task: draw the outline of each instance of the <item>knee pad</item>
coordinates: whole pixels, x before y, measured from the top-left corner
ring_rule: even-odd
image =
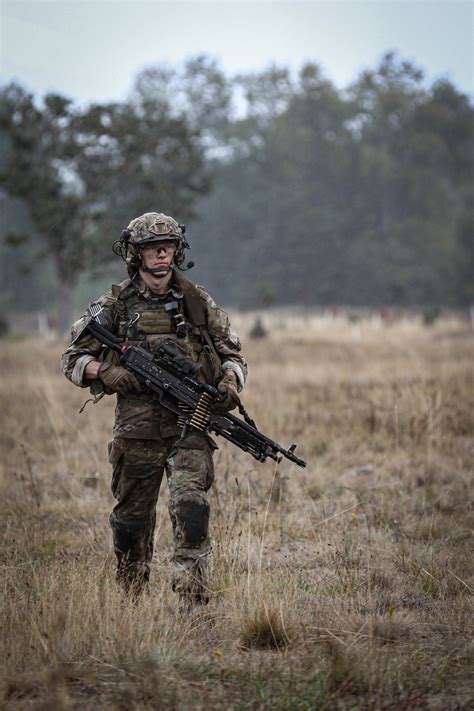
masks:
[[[177,501],[173,507],[173,512],[176,518],[177,524],[182,533],[185,545],[194,546],[198,546],[206,540],[208,534],[209,516],[210,509],[208,502],[204,499],[183,499]]]

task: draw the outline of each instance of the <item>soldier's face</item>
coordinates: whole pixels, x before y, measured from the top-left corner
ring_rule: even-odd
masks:
[[[141,255],[143,264],[146,268],[155,270],[161,268],[166,272],[171,267],[176,249],[176,246],[174,242],[170,240],[164,240],[159,242],[153,243],[147,246],[141,250]]]

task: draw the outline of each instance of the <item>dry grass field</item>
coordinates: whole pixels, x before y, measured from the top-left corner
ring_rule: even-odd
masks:
[[[113,504],[106,453],[113,417],[113,397],[78,412],[88,393],[69,384],[57,369],[63,342],[4,341],[0,344],[2,393],[1,416],[1,606],[1,707],[7,709],[398,709],[472,709],[472,552],[473,386],[474,340],[466,324],[446,319],[429,328],[408,319],[389,325],[286,314],[265,316],[272,335],[261,341],[248,340],[249,317],[236,315],[235,323],[242,335],[251,373],[244,401],[262,431],[286,446],[296,440],[298,454],[309,462],[305,471],[287,462],[261,464],[223,441],[216,455],[216,482],[210,493],[214,550],[210,605],[186,618],[179,614],[168,582],[171,535],[164,487],[159,506],[151,591],[137,608],[121,596],[115,587],[108,516]]]

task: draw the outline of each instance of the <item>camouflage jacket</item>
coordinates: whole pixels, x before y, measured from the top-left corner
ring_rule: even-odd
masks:
[[[247,375],[247,365],[241,353],[241,345],[225,311],[218,307],[209,294],[201,287],[194,284],[175,271],[167,295],[155,296],[140,277],[117,284],[98,300],[104,309],[111,331],[128,342],[145,344],[152,349],[164,339],[170,340],[186,354],[201,365],[199,373],[202,380],[216,385],[226,369],[231,369],[236,373],[239,390],[243,388]],[[117,395],[114,430],[114,437],[149,439],[155,440],[179,434],[176,415],[160,406],[157,396],[151,393]],[[96,395],[105,390],[100,380],[86,381],[83,376],[87,364],[93,360],[113,360],[118,356],[87,334],[64,352],[61,359],[61,367],[65,375],[71,382],[80,387],[90,387]],[[187,328],[187,336],[179,339],[173,331],[171,318],[163,306],[170,301],[177,301]],[[73,325],[71,335],[73,339],[88,317],[87,312]],[[126,327],[136,312],[140,316],[136,324],[126,332]]]

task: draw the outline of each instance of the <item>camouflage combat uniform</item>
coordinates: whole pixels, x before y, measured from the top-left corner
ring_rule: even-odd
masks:
[[[117,394],[113,440],[109,445],[109,460],[113,468],[112,491],[117,503],[110,516],[115,551],[118,563],[117,577],[126,589],[136,585],[140,586],[148,581],[152,557],[156,505],[163,475],[166,471],[170,493],[169,510],[173,528],[173,589],[197,602],[205,602],[208,561],[211,546],[208,532],[209,510],[207,494],[214,477],[212,456],[215,445],[209,436],[197,431],[190,431],[183,438],[175,414],[160,406],[157,395],[149,393],[128,392],[124,395]],[[131,343],[145,344],[152,349],[166,338],[200,364],[199,379],[217,385],[225,370],[230,369],[236,373],[239,390],[244,386],[247,371],[239,340],[225,312],[219,308],[205,290],[195,285],[174,269],[168,293],[162,297],[154,295],[139,276],[115,286],[100,299],[111,329],[115,334]],[[89,335],[66,349],[62,357],[62,370],[69,380],[79,387],[105,388],[100,381],[84,382],[84,369],[90,361],[117,357]],[[187,327],[187,336],[178,339],[164,304],[171,300],[177,301]],[[126,326],[136,312],[140,315],[138,322],[125,333]],[[72,328],[73,338],[84,322],[84,315]]]

